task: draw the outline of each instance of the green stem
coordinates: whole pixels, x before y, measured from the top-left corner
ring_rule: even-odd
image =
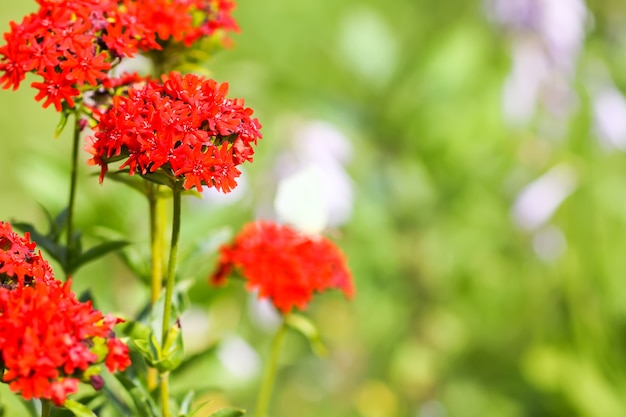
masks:
[[[258,397],[257,402],[255,417],[266,417],[269,406],[278,365],[278,361],[280,354],[285,334],[288,326],[285,318],[282,325],[276,334],[272,343],[270,355],[268,362],[265,369],[263,378]]]
[[[67,227],[66,244],[65,272],[69,275],[71,268],[71,256],[73,244],[73,233],[74,235],[73,220],[77,180],[78,162],[78,149],[80,133],[79,120],[79,114],[75,112],[75,119],[73,139],[72,150],[71,168],[70,187],[69,198],[66,223]]]
[[[178,243],[180,234],[181,200],[181,191],[177,188],[173,188],[173,214],[172,231],[167,275],[166,280],[165,299],[162,329],[162,344],[164,344],[168,334],[170,326],[173,294],[175,279],[175,275],[178,247]]]
[[[181,192],[177,185],[172,189],[173,195],[173,212],[172,231],[166,283],[162,329],[162,335],[161,346],[164,346],[169,333],[172,310],[173,293],[175,281],[175,274],[178,248],[178,244],[180,233],[181,207]],[[163,417],[170,417],[169,402],[169,396],[168,373],[161,375],[161,396],[163,412]]]
[[[159,196],[161,186],[149,183],[148,195],[150,214],[150,231],[151,253],[151,303],[154,305],[158,299],[163,283],[163,251],[164,241],[163,237],[164,231],[164,212],[163,199]]]
[[[165,214],[163,200],[160,195],[160,185],[147,182],[147,196],[149,204],[150,240],[151,246],[151,303],[153,307],[158,300],[163,284],[163,262],[164,232]],[[151,391],[157,388],[158,384],[158,374],[156,368],[148,368],[147,379],[147,388]]]
[[[41,417],[50,417],[52,408],[50,400],[41,400],[42,408],[41,413]]]
[[[160,383],[160,388],[161,400],[163,412],[162,417],[171,417],[169,405],[169,372],[161,374]]]

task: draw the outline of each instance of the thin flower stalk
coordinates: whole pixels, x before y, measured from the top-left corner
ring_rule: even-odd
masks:
[[[70,181],[70,186],[67,211],[66,228],[67,234],[66,239],[66,256],[65,263],[66,273],[70,273],[71,269],[72,256],[74,243],[73,237],[74,231],[74,210],[77,185],[78,161],[79,140],[81,130],[79,114],[76,111],[72,144]]]
[[[172,307],[175,279],[178,248],[180,234],[181,212],[181,191],[176,184],[172,191],[173,195],[172,232],[171,236],[168,269],[166,278],[164,308],[162,327],[162,334],[161,347],[165,346],[170,330],[170,325],[172,313]],[[169,400],[169,372],[161,373],[160,384],[163,417],[170,417]]]
[[[288,328],[287,322],[285,317],[272,342],[270,354],[267,362],[258,396],[255,414],[255,417],[266,417],[268,412],[277,372],[279,359],[285,335]]]

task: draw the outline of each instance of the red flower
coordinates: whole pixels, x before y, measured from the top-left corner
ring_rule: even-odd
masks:
[[[15,288],[19,286],[30,285],[36,280],[47,284],[54,281],[53,273],[47,261],[43,259],[40,253],[35,253],[35,243],[30,241],[29,232],[22,237],[13,232],[11,227],[8,223],[0,222],[0,286],[11,289]]]
[[[91,302],[81,303],[70,290],[71,282],[62,283],[54,279],[50,266],[35,250],[35,244],[29,241],[28,234],[23,238],[13,232],[9,223],[0,222],[0,356],[3,367],[2,381],[8,383],[11,390],[20,393],[27,400],[32,398],[49,399],[62,406],[68,394],[78,391],[78,382],[85,379],[85,371],[103,361],[111,371],[122,370],[129,365],[128,349],[120,340],[115,338],[112,330],[118,319],[103,316],[101,312],[92,308]],[[105,359],[95,353],[104,350],[107,354]]]
[[[210,280],[215,284],[222,284],[233,270],[237,270],[247,281],[247,288],[258,291],[259,297],[271,299],[272,303],[285,314],[294,307],[304,309],[315,293],[334,288],[342,290],[347,297],[353,297],[354,289],[351,276],[342,253],[332,242],[320,236],[314,237],[306,236],[287,226],[266,222],[256,222],[245,225],[232,244],[221,248],[218,267]]]
[[[87,151],[93,155],[89,163],[101,166],[101,181],[108,168],[110,158],[124,156],[124,161],[120,168],[128,167],[131,175],[136,172],[146,175],[162,169],[171,177],[181,178],[185,189],[197,188],[201,192],[204,185],[226,192],[233,190],[240,173],[236,166],[246,161],[252,161],[253,147],[261,137],[259,121],[250,117],[254,111],[245,107],[242,99],[230,99],[226,97],[228,87],[226,83],[219,85],[216,81],[189,74],[183,76],[175,72],[163,77],[164,82],[149,81],[144,85],[129,89],[127,96],[115,96],[109,109],[98,115],[99,122],[95,129],[94,137],[88,139]]]
[[[227,0],[39,0],[39,10],[26,16],[20,24],[11,21],[11,30],[4,34],[5,45],[0,46],[0,87],[17,89],[27,72],[33,72],[42,77],[44,81],[35,83],[35,87],[40,89],[37,100],[45,99],[44,108],[53,103],[59,112],[63,107],[63,101],[72,108],[76,97],[82,93],[76,88],[86,84],[95,87],[108,79],[108,71],[119,58],[130,57],[141,51],[160,50],[169,43],[184,43],[187,47],[200,38],[239,29],[229,13],[235,5]]]
[[[60,112],[63,107],[63,102],[67,103],[69,107],[74,107],[74,97],[79,95],[79,90],[73,87],[73,83],[66,78],[63,74],[56,74],[44,80],[44,82],[34,82],[30,85],[40,90],[39,91],[35,98],[38,102],[45,98],[46,99],[43,105],[46,109],[50,104],[54,104],[56,110]]]

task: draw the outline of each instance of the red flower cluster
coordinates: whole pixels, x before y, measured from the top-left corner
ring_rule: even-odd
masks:
[[[111,372],[125,369],[130,363],[127,346],[113,335],[113,326],[122,320],[101,313],[93,308],[90,302],[79,302],[70,289],[71,282],[62,283],[54,278],[49,264],[35,251],[35,244],[29,241],[28,234],[23,238],[13,232],[9,223],[0,222],[0,367],[3,381],[9,384],[11,390],[20,393],[27,400],[32,398],[49,399],[62,406],[68,394],[78,391],[78,381],[90,382],[96,387],[102,383],[98,373],[98,364],[104,363]]]
[[[259,121],[250,117],[254,110],[244,107],[243,99],[226,99],[228,83],[219,84],[215,81],[190,74],[182,76],[176,72],[163,77],[163,83],[151,81],[140,87],[130,89],[127,96],[115,96],[109,109],[98,116],[99,122],[95,129],[95,136],[88,139],[87,151],[94,155],[89,164],[101,166],[101,182],[108,168],[109,160],[121,156],[127,158],[120,168],[129,167],[131,175],[138,172],[144,176],[161,168],[170,176],[184,179],[184,189],[195,187],[202,192],[202,183],[227,193],[237,185],[235,179],[241,174],[236,166],[246,161],[252,161],[253,147],[261,137]]]
[[[132,56],[140,51],[160,50],[167,41],[182,42],[188,46],[203,36],[209,36],[220,30],[239,30],[230,13],[235,4],[229,0],[38,0],[40,7],[39,11],[26,16],[20,24],[11,21],[11,30],[3,35],[7,44],[0,46],[0,86],[16,89],[29,71],[42,77],[44,81],[31,84],[40,91],[35,98],[39,101],[45,98],[44,107],[53,104],[57,111],[61,111],[65,102],[70,107],[74,107],[75,98],[79,96],[84,85],[96,86],[108,78],[107,72],[119,58]]]
[[[342,253],[332,242],[322,237],[310,237],[302,234],[287,226],[266,222],[255,222],[245,226],[232,244],[221,248],[218,268],[210,280],[216,285],[224,282],[233,269],[237,269],[247,281],[247,288],[258,290],[260,298],[270,298],[274,305],[284,313],[289,312],[294,306],[304,310],[314,293],[333,288],[341,289],[347,297],[353,297],[354,289],[351,276]]]

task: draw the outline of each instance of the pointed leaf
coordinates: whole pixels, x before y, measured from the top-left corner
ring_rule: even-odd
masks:
[[[58,243],[61,235],[65,227],[65,223],[67,215],[67,209],[62,210],[57,216],[53,218],[51,214],[43,204],[39,204],[41,211],[45,214],[48,224],[48,232],[46,236],[51,240]]]
[[[169,176],[163,172],[159,171],[155,171],[157,172],[150,173],[142,176],[142,178],[160,185],[166,186],[170,188],[174,188],[175,182],[175,178]]]
[[[135,417],[159,417],[158,409],[152,398],[146,389],[137,378],[130,378],[122,372],[116,372],[115,377],[129,394],[132,399],[139,414]]]
[[[62,233],[66,226],[68,210],[65,208],[58,214],[50,224],[49,235],[54,241],[58,242]]]
[[[80,266],[104,256],[109,253],[119,249],[130,244],[130,242],[126,241],[109,241],[98,245],[91,248],[83,253],[79,255],[78,259],[75,260],[72,265],[72,272],[80,267]]]
[[[107,172],[106,177],[114,181],[127,185],[145,196],[147,190],[145,182],[140,176],[135,175],[131,176],[128,169],[124,169],[117,171],[111,172]]]
[[[138,339],[147,340],[150,334],[150,328],[146,324],[139,321],[133,320],[127,320],[123,323],[121,323],[116,326],[116,332],[120,332],[121,335],[130,337],[132,339]]]
[[[316,355],[323,357],[327,355],[327,350],[321,339],[320,333],[314,323],[310,319],[298,314],[292,313],[284,317],[288,326],[297,331],[306,337],[310,344],[312,349]]]
[[[40,414],[35,404],[34,400],[24,400],[22,396],[17,396],[20,400],[22,404],[26,409],[28,412],[30,417],[38,417],[41,415]]]
[[[69,399],[64,402],[64,407],[69,410],[77,417],[97,417],[88,407],[80,403]]]
[[[184,349],[181,328],[176,322],[170,329],[167,334],[167,338],[161,351],[161,356],[159,361],[154,366],[162,373],[171,371],[177,368],[181,363],[184,357]]]
[[[82,246],[82,234],[80,231],[76,231],[73,235],[69,249],[68,264],[68,273],[72,273],[78,268],[74,266],[76,260],[80,259],[83,251]]]
[[[190,417],[191,407],[195,393],[194,391],[190,391],[184,398],[182,402],[181,403],[179,411],[179,416],[177,417]]]
[[[94,298],[93,293],[91,289],[88,289],[84,291],[79,295],[78,296],[78,300],[82,303],[84,303],[88,301],[91,301],[94,308],[97,308],[94,304]]]
[[[132,341],[135,348],[142,356],[151,367],[155,367],[161,359],[161,348],[159,343],[154,334],[150,334],[147,339],[133,339]]]
[[[209,416],[207,417],[238,417],[243,416],[246,414],[246,410],[231,407],[226,407],[228,408],[223,408],[213,413]]]
[[[36,242],[37,246],[43,249],[54,259],[61,265],[64,270],[67,270],[66,265],[66,252],[65,247],[60,245],[37,231],[34,226],[28,223],[14,222],[11,224],[17,229],[23,232],[29,232],[32,241]]]
[[[61,134],[65,127],[67,123],[69,116],[70,114],[72,114],[65,109],[64,110],[61,114],[61,118],[58,123],[55,129],[55,138],[58,138]]]
[[[150,266],[147,259],[147,255],[143,253],[138,246],[131,246],[122,251],[115,252],[125,265],[137,277],[146,285],[150,285]]]

